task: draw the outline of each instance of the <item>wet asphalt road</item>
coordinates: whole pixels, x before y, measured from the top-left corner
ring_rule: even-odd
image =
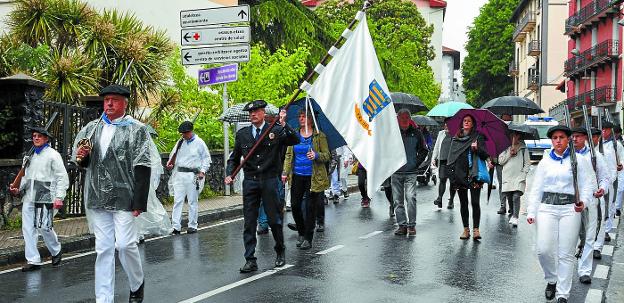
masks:
[[[243,265],[242,219],[234,220],[203,229],[196,234],[167,237],[150,241],[140,246],[146,277],[145,302],[178,302],[211,292],[210,296],[200,302],[545,302],[543,295],[545,284],[534,250],[534,229],[526,223],[526,216],[521,216],[519,228],[515,229],[508,225],[508,216],[497,215],[498,201],[494,194],[488,205],[483,193],[481,229],[483,238],[480,242],[459,240],[462,229],[458,201],[454,210],[447,210],[445,198],[443,211],[434,211],[432,202],[437,194],[436,186],[419,186],[418,198],[417,233],[416,237],[399,237],[394,235],[394,220],[389,218],[387,200],[381,195],[374,198],[370,209],[362,209],[359,204],[360,195],[355,194],[339,204],[326,206],[326,232],[316,234],[312,250],[302,251],[295,249],[296,233],[285,228],[288,268],[272,273],[274,257],[272,236],[268,235],[259,236],[257,252],[259,271],[251,274],[240,274],[237,269]],[[60,268],[52,268],[47,264],[41,271],[24,274],[18,271],[0,274],[0,302],[93,302],[94,253],[64,261]],[[118,262],[116,277],[116,301],[126,303],[129,291],[125,274]],[[576,274],[570,302],[583,302],[589,286],[579,284]],[[606,281],[594,279],[592,288],[601,288]],[[238,286],[232,284],[251,277],[258,279]],[[321,255],[315,253],[331,248],[336,249]],[[601,262],[611,262],[606,256]],[[293,220],[289,212],[287,220]]]

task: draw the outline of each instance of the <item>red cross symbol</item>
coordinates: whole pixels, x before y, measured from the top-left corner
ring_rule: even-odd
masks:
[[[193,36],[192,36],[195,40],[199,40],[200,36],[198,32],[195,32]]]

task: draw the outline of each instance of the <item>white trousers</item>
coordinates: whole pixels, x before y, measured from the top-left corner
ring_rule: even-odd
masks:
[[[39,252],[37,248],[37,244],[40,233],[41,234],[46,245],[52,256],[54,256],[61,252],[61,245],[53,228],[48,228],[51,222],[49,222],[49,217],[47,214],[47,209],[43,208],[42,222],[37,222],[37,226],[41,225],[41,228],[35,227],[35,210],[34,203],[30,202],[24,202],[22,208],[22,230],[25,246],[25,257],[28,264],[42,265],[42,264]],[[39,218],[39,213],[37,217]]]
[[[144,277],[141,260],[137,243],[137,229],[135,223],[135,219],[130,211],[111,211],[96,209],[92,211],[93,219],[94,232],[96,239],[95,248],[97,255],[95,265],[95,294],[97,303],[114,303],[115,277],[115,249],[117,249],[119,260],[123,268],[127,275],[131,292],[137,290],[143,282]]]
[[[585,244],[583,248],[582,255],[578,261],[578,265],[577,270],[579,277],[585,275],[591,276],[593,263],[593,249],[596,236],[597,220],[598,211],[599,203],[598,201],[603,199],[595,199],[595,202],[588,206],[584,211],[584,213],[586,218],[585,223]]]
[[[613,188],[615,187],[613,186],[610,187],[609,195],[609,199],[610,200],[605,203],[609,203],[607,209],[608,207],[608,217],[606,221],[605,232],[611,232],[611,231],[613,227],[613,217],[615,214],[615,202],[617,194],[617,188]]]
[[[549,283],[557,283],[557,297],[563,297],[567,299],[570,292],[574,270],[575,256],[574,258],[575,249],[579,236],[581,214],[574,211],[574,204],[562,205],[552,205],[541,203],[538,212],[536,220],[537,228],[537,248],[538,258],[545,275],[545,280]]]
[[[291,185],[290,181],[286,181],[288,182],[285,182],[285,195],[286,205],[287,207],[291,207]]]
[[[203,187],[204,179],[200,180],[199,189],[198,191],[195,182],[195,174],[191,172],[176,172],[176,179],[173,184],[174,188],[174,204],[172,214],[172,220],[173,228],[177,230],[181,230],[181,222],[183,205],[186,197],[189,206],[188,219],[188,227],[191,228],[197,229],[198,225],[197,221],[198,219],[198,202],[199,194]]]
[[[600,225],[600,229],[598,231],[595,242],[593,246],[594,250],[602,251],[603,245],[604,247],[607,220],[605,220],[605,207],[606,199],[600,199],[600,217],[596,219],[597,223],[599,219],[601,223]]]

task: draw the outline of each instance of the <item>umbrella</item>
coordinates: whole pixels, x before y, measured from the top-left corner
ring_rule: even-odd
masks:
[[[459,110],[464,109],[472,109],[473,107],[467,103],[461,102],[449,101],[437,105],[427,113],[427,116],[432,117],[451,117],[455,115]]]
[[[313,110],[317,113],[316,120],[318,124],[318,128],[326,135],[329,149],[333,150],[339,147],[346,145],[346,142],[340,133],[336,129],[323,112],[315,100],[310,98]],[[301,109],[305,110],[306,97],[297,100],[290,104],[287,113],[287,123],[291,126],[295,128],[299,127],[298,116]]]
[[[439,123],[437,122],[433,119],[429,117],[421,115],[416,115],[412,117],[412,119],[417,125],[428,126],[439,126]]]
[[[508,125],[509,132],[510,131],[512,131],[517,132],[521,134],[521,139],[524,140],[539,140],[540,138],[537,129],[528,125],[512,123]]]
[[[428,109],[420,99],[420,98],[414,95],[409,94],[400,92],[391,93],[391,98],[394,105],[396,111],[403,109],[408,109],[412,113],[423,111],[427,111]]]
[[[452,118],[447,121],[447,125],[448,129],[451,134],[456,134],[461,127],[462,121],[465,115],[469,114],[475,118],[476,130],[485,136],[485,143],[487,152],[491,157],[495,157],[512,144],[507,134],[508,130],[507,124],[488,110],[482,109],[461,109]]]
[[[224,122],[234,123],[241,122],[250,122],[249,117],[249,112],[242,110],[247,103],[243,103],[237,104],[231,107],[227,108],[224,112],[218,119]],[[276,115],[279,113],[278,108],[269,103],[265,109],[267,114]]]
[[[515,115],[531,115],[535,114],[544,113],[544,112],[539,106],[529,99],[524,97],[516,96],[501,96],[493,99],[484,104],[481,108],[483,109],[487,109],[498,115],[506,114]]]

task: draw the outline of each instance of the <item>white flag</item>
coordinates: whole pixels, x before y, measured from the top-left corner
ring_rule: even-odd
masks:
[[[312,86],[306,89],[315,100],[328,118],[345,140],[357,158],[367,171],[367,189],[368,193],[374,193],[387,178],[406,163],[406,156],[393,104],[379,64],[368,28],[365,15],[363,16],[355,30],[321,73]]]

